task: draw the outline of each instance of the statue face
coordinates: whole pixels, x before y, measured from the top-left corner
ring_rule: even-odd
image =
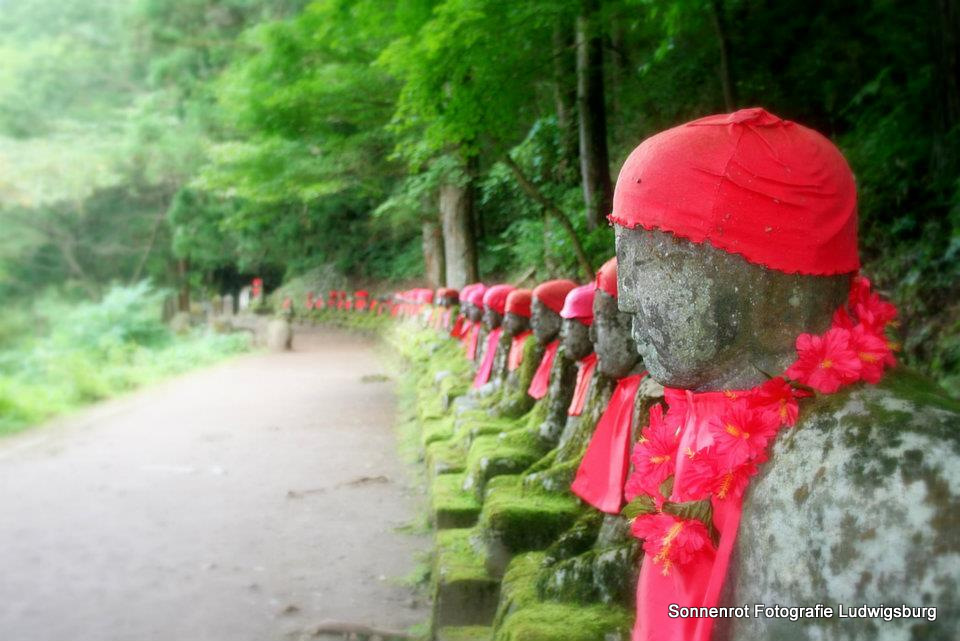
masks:
[[[482,309],[471,303],[468,302],[463,305],[465,312],[466,317],[471,321],[475,322],[479,322],[482,318],[483,313]]]
[[[588,355],[593,351],[593,344],[590,339],[590,331],[588,326],[575,319],[562,319],[562,323],[560,333],[562,344],[569,358],[576,360],[582,359]]]
[[[509,336],[514,337],[529,329],[529,320],[526,318],[513,313],[508,312],[505,316],[503,322],[504,331]]]
[[[503,318],[499,313],[489,308],[485,308],[483,315],[483,321],[486,327],[491,330],[497,328],[501,325]]]
[[[764,372],[779,373],[796,358],[794,347],[796,336],[804,332],[822,333],[829,325],[831,316],[849,290],[849,275],[826,277],[784,274],[756,265],[706,244],[696,244],[664,232],[617,227],[619,310],[633,314],[633,338],[649,372],[660,384],[698,391],[721,389],[746,389],[766,379]]]
[[[631,334],[632,318],[629,314],[619,311],[617,300],[602,290],[597,290],[594,301],[594,321],[590,328],[590,337],[598,357],[598,369],[604,374],[613,378],[621,378],[628,375],[640,361],[640,356]]]
[[[557,336],[560,330],[562,319],[559,314],[555,312],[537,299],[533,298],[531,306],[531,325],[535,336],[539,343],[546,344],[554,340]]]

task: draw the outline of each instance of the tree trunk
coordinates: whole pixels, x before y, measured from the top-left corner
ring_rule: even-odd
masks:
[[[736,109],[736,94],[730,66],[730,51],[729,38],[727,33],[725,15],[721,0],[710,0],[710,17],[718,41],[719,53],[719,74],[726,108],[730,113]]]
[[[458,289],[478,280],[477,256],[474,232],[473,209],[473,194],[472,180],[465,185],[451,183],[441,184],[439,198],[443,238],[443,250],[445,258],[446,280],[447,285]]]
[[[181,312],[189,312],[190,308],[190,292],[188,276],[189,264],[186,259],[181,259],[177,261],[177,271],[179,286],[177,301],[177,309]]]
[[[611,207],[612,193],[607,143],[607,131],[604,90],[603,47],[598,11],[598,0],[583,0],[580,14],[577,19],[576,61],[577,77],[577,103],[579,118],[580,165],[588,227],[592,229],[601,224]]]
[[[445,285],[445,257],[443,253],[443,240],[439,225],[436,220],[423,220],[422,225],[422,247],[425,269],[425,274],[430,287],[435,288]]]
[[[577,156],[577,133],[574,122],[577,96],[576,87],[576,69],[572,26],[559,16],[554,23],[553,39],[554,69],[554,97],[560,148],[560,160],[556,169],[556,179],[561,183],[572,179]]]

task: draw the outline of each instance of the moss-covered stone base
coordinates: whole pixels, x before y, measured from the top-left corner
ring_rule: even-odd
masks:
[[[494,641],[627,641],[630,637],[630,629],[632,625],[632,613],[623,608],[601,605],[589,606],[544,602],[519,610],[506,618],[503,625],[495,631]]]
[[[453,441],[435,441],[426,447],[425,458],[428,475],[431,479],[444,474],[463,472],[466,466],[466,451]]]
[[[438,530],[454,528],[465,528],[474,525],[478,518],[481,507],[474,494],[462,489],[464,475],[455,473],[437,475],[431,482],[431,518],[433,523]]]
[[[493,637],[493,631],[491,627],[485,626],[463,626],[461,627],[445,627],[440,629],[436,632],[434,637],[435,641],[492,641]]]
[[[502,476],[491,480],[480,518],[479,525],[487,551],[487,568],[494,574],[502,573],[508,560],[517,553],[543,549],[548,546],[573,524],[583,509],[578,499],[568,494],[554,494],[530,491],[523,488],[518,476]]]
[[[479,551],[479,544],[473,540],[473,531],[468,529],[452,529],[439,531],[436,536],[435,566],[432,578],[434,598],[432,628],[438,630],[447,626],[463,626],[486,625],[492,622],[499,598],[499,582],[487,573],[483,554]]]
[[[538,437],[526,429],[494,435],[485,435],[477,437],[471,445],[467,455],[465,488],[473,490],[478,497],[482,497],[488,482],[494,477],[519,474],[540,458],[543,452]]]

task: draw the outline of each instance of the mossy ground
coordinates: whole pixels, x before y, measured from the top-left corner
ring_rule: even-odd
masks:
[[[543,452],[537,436],[525,430],[504,433],[478,436],[471,444],[466,460],[466,477],[465,486],[473,490],[481,498],[490,479],[498,476],[517,474],[523,471],[540,458]]]
[[[598,641],[612,639],[628,640],[633,617],[631,612],[626,609],[602,605],[593,605],[589,606],[544,602],[519,610],[507,618],[502,626],[497,629],[494,637],[494,641]]]
[[[462,528],[472,526],[477,520],[481,507],[474,494],[463,490],[463,474],[450,473],[436,476],[431,483],[431,519],[437,529]]]
[[[491,627],[485,626],[464,626],[460,627],[445,627],[438,630],[435,635],[435,641],[492,641],[493,637],[493,631]]]

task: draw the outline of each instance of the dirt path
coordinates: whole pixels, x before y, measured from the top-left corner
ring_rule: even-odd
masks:
[[[338,333],[297,334],[294,354],[246,356],[169,382],[0,443],[0,640],[9,641],[256,641],[341,638],[312,634],[323,620],[335,619],[401,629],[426,619],[426,609],[399,580],[414,568],[416,551],[426,548],[426,539],[394,531],[414,518],[420,497],[408,484],[407,471],[398,459],[393,430],[394,400],[390,382],[363,382],[362,377],[384,372],[371,343]]]

